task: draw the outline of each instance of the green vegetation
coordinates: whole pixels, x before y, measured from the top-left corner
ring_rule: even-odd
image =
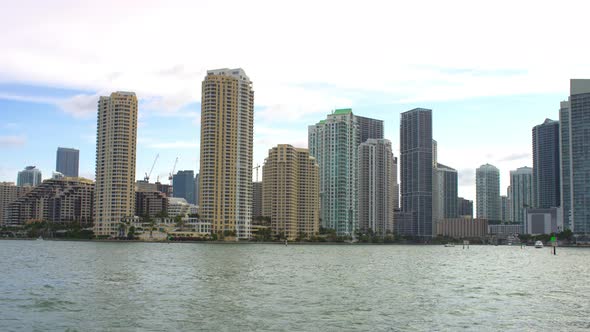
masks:
[[[181,216],[175,216],[174,219],[176,227],[180,228],[181,231],[184,230],[185,222]]]
[[[272,241],[272,236],[271,229],[269,228],[262,228],[264,229],[260,229],[255,236],[255,240],[259,242],[268,242]]]
[[[39,222],[27,224],[17,232],[23,236],[30,238],[36,238],[41,236],[47,238],[56,238],[79,239],[92,239],[94,236],[93,230],[82,228],[79,223],[54,223],[43,221],[44,222]]]

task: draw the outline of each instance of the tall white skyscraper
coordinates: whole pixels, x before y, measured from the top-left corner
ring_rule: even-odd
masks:
[[[500,187],[500,176],[499,169],[494,166],[489,164],[486,164],[479,167],[476,171],[476,202],[477,218],[487,219],[491,221],[497,221],[501,220]]]
[[[526,208],[533,208],[533,169],[529,167],[522,167],[510,172],[510,182],[512,205],[512,222],[523,224],[525,219],[524,213]]]

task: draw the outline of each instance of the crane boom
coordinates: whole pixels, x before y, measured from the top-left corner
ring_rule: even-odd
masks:
[[[144,180],[148,183],[156,163],[159,157],[159,154],[157,154],[155,158],[151,168],[148,175],[148,173],[145,174]]]
[[[252,168],[256,170],[256,182],[259,182],[258,179],[259,170],[261,166],[258,164],[254,167]]]
[[[172,185],[173,175],[175,171],[177,165],[178,159],[178,157],[176,157],[171,173],[170,172],[169,177],[170,185]]]

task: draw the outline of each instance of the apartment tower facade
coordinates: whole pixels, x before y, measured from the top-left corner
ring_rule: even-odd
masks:
[[[561,137],[562,177],[561,178],[563,211],[565,227],[571,229],[574,233],[583,234],[590,234],[590,133],[588,129],[590,125],[590,79],[571,79],[570,84],[570,96],[568,102],[562,102],[560,111]]]
[[[533,161],[533,189],[534,201],[533,206],[537,208],[548,208],[561,206],[560,199],[560,193],[561,187],[560,182],[559,127],[559,122],[547,119],[541,124],[536,126],[532,129]]]
[[[201,219],[212,224],[212,233],[221,234],[226,231],[235,233],[239,239],[249,239],[251,235],[252,203],[252,176],[254,97],[251,81],[242,69],[227,69],[209,70],[202,84],[200,162],[199,183],[199,209]]]
[[[458,176],[457,170],[443,164],[437,163],[437,167],[433,170],[433,221],[438,221],[443,219],[456,218],[458,217]]]
[[[190,170],[180,170],[175,174],[173,176],[173,197],[185,198],[189,204],[196,204],[195,197],[195,182],[194,171]]]
[[[118,232],[118,224],[123,218],[134,216],[135,212],[135,183],[138,101],[134,92],[113,92],[109,97],[101,96],[98,102],[98,107],[96,153],[96,162],[94,208],[94,233],[98,236],[116,236]]]
[[[485,164],[476,169],[476,200],[477,218],[484,219],[491,221],[497,221],[501,220],[500,189],[500,174],[499,169],[494,166],[489,164]]]
[[[383,236],[388,232],[393,232],[394,228],[394,217],[396,181],[394,174],[394,160],[391,143],[388,139],[368,139],[359,145],[359,151],[358,165],[359,173],[358,177],[359,201],[358,205],[359,215],[359,225],[361,233],[366,234],[370,231],[377,235]]]
[[[71,148],[58,147],[56,155],[56,166],[55,170],[60,173],[67,177],[78,177],[79,173],[79,150]]]
[[[326,228],[335,229],[338,236],[353,236],[359,228],[358,219],[358,148],[364,135],[366,139],[383,139],[382,121],[363,117],[359,117],[353,114],[352,109],[335,109],[326,119],[308,127],[308,143],[310,155],[315,158],[320,168],[320,197],[322,226]]]
[[[524,224],[525,216],[525,209],[533,207],[533,169],[529,167],[522,167],[510,172],[511,204],[512,202],[511,213],[511,221],[520,224]]]
[[[263,215],[271,218],[271,228],[273,236],[291,240],[307,238],[319,234],[319,167],[314,158],[310,156],[307,149],[297,148],[287,144],[281,144],[269,150],[269,154],[263,166],[262,196],[262,203]]]
[[[42,183],[42,175],[41,171],[34,166],[28,166],[23,170],[18,172],[17,181],[17,186],[36,186]]]
[[[432,127],[432,109],[417,108],[401,114],[400,131],[401,186],[401,199],[402,211],[413,214],[414,221],[413,225],[414,229],[413,235],[420,237],[433,237],[432,212],[432,198],[433,150]]]

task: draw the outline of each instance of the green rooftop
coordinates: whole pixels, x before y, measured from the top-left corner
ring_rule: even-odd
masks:
[[[343,109],[336,109],[333,114],[338,115],[340,115],[352,113],[352,109],[350,108],[347,108]]]

